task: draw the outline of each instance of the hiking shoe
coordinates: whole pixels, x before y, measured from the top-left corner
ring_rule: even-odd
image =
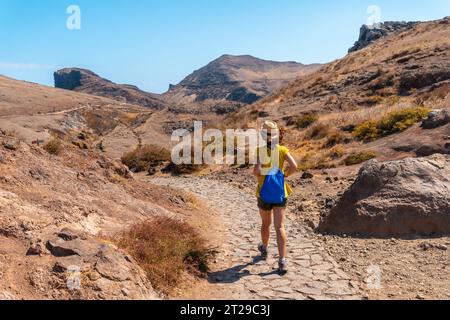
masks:
[[[263,244],[260,244],[258,248],[258,249],[260,253],[262,258],[265,259],[268,257],[268,252],[267,248],[265,248]]]
[[[286,274],[288,271],[288,264],[286,260],[284,259],[285,260],[280,260],[279,263],[279,273],[282,275]]]

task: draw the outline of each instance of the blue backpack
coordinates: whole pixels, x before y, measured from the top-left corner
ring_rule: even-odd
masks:
[[[284,203],[286,199],[285,190],[285,178],[283,173],[280,168],[273,168],[266,177],[263,185],[260,192],[260,197],[262,201],[268,204],[280,204]]]

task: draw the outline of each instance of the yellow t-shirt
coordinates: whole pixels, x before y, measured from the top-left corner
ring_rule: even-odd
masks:
[[[281,145],[277,145],[274,149],[279,155],[279,162],[278,166],[282,171],[284,175],[285,158],[290,153],[289,149]],[[266,151],[267,147],[264,146],[257,149],[257,155],[259,158],[261,153],[262,157],[262,168],[267,169],[271,169],[274,165],[271,160],[272,159],[265,158],[264,155],[272,156]],[[266,176],[262,176],[258,178],[258,184],[257,188],[256,193],[257,198],[260,198],[260,193],[264,183]],[[285,194],[287,200],[293,192],[289,185],[285,181]]]

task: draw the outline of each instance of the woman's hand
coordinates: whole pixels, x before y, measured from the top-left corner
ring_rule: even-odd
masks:
[[[258,165],[255,165],[253,173],[254,175],[255,176],[259,178],[261,175],[261,173],[262,169],[260,164],[256,164]]]

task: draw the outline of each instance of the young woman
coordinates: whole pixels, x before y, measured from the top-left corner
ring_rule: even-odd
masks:
[[[258,162],[254,169],[254,174],[258,179],[258,185],[256,193],[258,200],[258,205],[262,221],[262,225],[261,232],[262,242],[259,246],[259,250],[263,258],[267,258],[270,235],[270,227],[272,223],[272,215],[277,236],[277,240],[279,256],[279,271],[283,274],[287,272],[286,248],[287,240],[285,228],[285,216],[288,199],[292,192],[291,188],[284,182],[284,197],[276,203],[267,203],[261,197],[264,184],[267,183],[266,177],[271,173],[267,173],[274,166],[273,159],[277,159],[275,155],[278,155],[278,163],[274,165],[278,167],[284,176],[282,180],[297,172],[297,164],[287,148],[281,145],[283,138],[283,132],[274,121],[266,121],[263,125],[261,133],[262,137],[266,139],[267,145],[258,149]],[[266,185],[264,192],[271,192]],[[265,160],[264,156],[270,158]],[[285,169],[286,163],[288,167]]]

